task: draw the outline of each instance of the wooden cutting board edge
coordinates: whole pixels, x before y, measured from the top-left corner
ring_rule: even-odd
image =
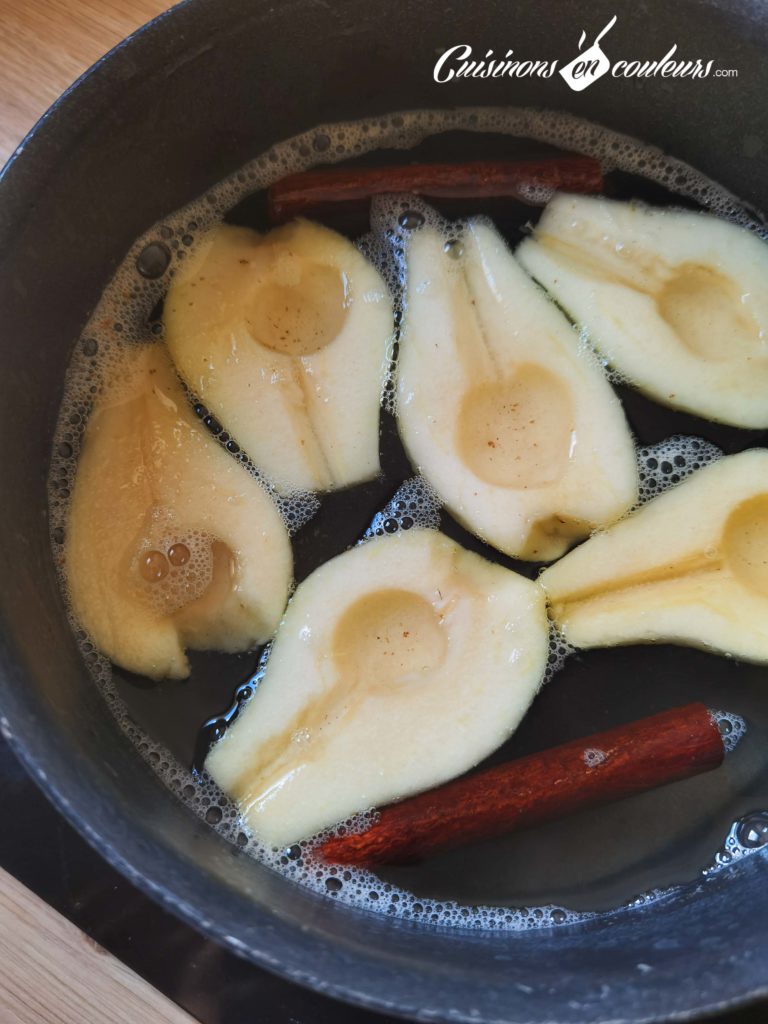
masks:
[[[0,1021],[7,1024],[128,1024],[144,1021],[153,1024],[192,1024],[195,1020],[8,874],[0,868]]]

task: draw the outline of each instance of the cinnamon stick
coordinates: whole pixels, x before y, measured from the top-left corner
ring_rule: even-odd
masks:
[[[719,727],[704,704],[693,703],[525,757],[450,783],[383,809],[374,824],[365,832],[327,840],[316,851],[327,861],[350,864],[372,864],[420,859],[450,847],[495,836],[571,814],[576,811],[603,804],[714,769],[722,763],[725,750]]]
[[[334,167],[317,169],[288,176],[268,189],[268,213],[272,223],[282,223],[298,215],[307,215],[317,208],[327,208],[328,204],[359,202],[380,194],[405,193],[444,199],[509,197],[535,203],[535,193],[556,190],[584,193],[594,193],[602,191],[603,180],[600,164],[592,158],[578,155],[566,155],[531,161],[477,161],[458,164],[416,164],[386,167]]]

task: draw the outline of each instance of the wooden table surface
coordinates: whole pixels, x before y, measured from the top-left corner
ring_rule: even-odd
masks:
[[[4,1024],[194,1024],[193,1019],[28,890],[8,874],[0,870],[0,1021]]]
[[[4,163],[20,140],[63,90],[109,49],[140,26],[172,5],[168,0],[0,0],[0,167]]]
[[[190,1017],[4,872],[0,871],[0,1023],[5,1024],[158,1024],[195,1024]],[[163,0],[0,0],[0,166],[5,162],[24,135],[62,91],[103,54],[145,22],[173,5]]]

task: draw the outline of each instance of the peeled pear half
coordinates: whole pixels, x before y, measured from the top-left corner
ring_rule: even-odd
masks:
[[[190,674],[184,648],[244,651],[272,635],[286,604],[292,573],[292,555],[288,533],[278,511],[263,487],[214,441],[195,419],[163,345],[126,348],[88,422],[74,486],[65,550],[65,568],[74,615],[99,649],[122,668],[154,678],[182,678]]]
[[[768,425],[768,246],[747,230],[708,214],[662,209],[592,197],[561,195],[550,201],[532,237],[516,250],[519,261],[576,321],[586,327],[596,348],[629,382],[659,402],[716,421],[742,427],[761,428]]]
[[[398,417],[400,433],[412,463],[429,480],[455,517],[474,533],[508,555],[533,560],[553,560],[593,529],[616,521],[637,498],[637,471],[632,439],[619,402],[591,354],[579,346],[575,331],[539,288],[527,277],[494,229],[483,222],[470,222],[456,243],[447,247],[435,229],[424,229],[415,234],[408,247],[407,305],[399,358]]]
[[[220,225],[203,236],[171,284],[164,307],[166,338],[173,360],[186,383],[282,493],[341,488],[375,476],[379,470],[379,409],[387,343],[393,330],[391,298],[380,274],[348,240],[321,225],[299,220],[262,236],[247,228]]]
[[[550,613],[570,643],[582,648],[660,641],[690,645],[726,653],[748,661],[768,662],[768,451],[756,449],[720,459],[648,503],[626,519],[589,540],[539,577],[550,601]]]
[[[299,586],[283,619],[262,681],[249,704],[209,755],[205,766],[218,784],[237,799],[247,824],[262,841],[277,846],[292,843],[357,813],[434,786],[474,766],[512,734],[540,685],[547,660],[548,636],[543,594],[537,584],[465,550],[437,531],[416,528],[404,533],[372,539],[325,563]]]

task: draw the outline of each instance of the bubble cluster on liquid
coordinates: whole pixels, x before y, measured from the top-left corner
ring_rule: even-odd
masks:
[[[393,497],[381,511],[377,512],[362,539],[364,541],[376,536],[391,535],[416,527],[437,530],[440,526],[441,502],[430,484],[422,476],[416,476],[405,481],[398,489]]]
[[[583,750],[582,759],[587,768],[591,768],[596,767],[605,762],[607,755],[602,749],[590,747]]]
[[[568,658],[578,650],[566,640],[564,635],[558,628],[554,622],[550,621],[549,626],[549,635],[547,661],[541,686],[546,685],[560,672]]]
[[[718,727],[726,753],[731,753],[745,736],[747,731],[747,724],[743,717],[731,712],[714,709],[709,710],[710,715]]]
[[[721,847],[717,852],[710,863],[703,871],[703,875],[707,877],[717,874],[725,868],[744,858],[768,849],[768,810],[755,810],[744,815],[733,823]]]
[[[620,909],[637,909],[648,906],[672,895],[677,891],[679,887],[675,887],[669,889],[653,888],[638,894],[625,902]]]
[[[320,126],[276,145],[222,181],[202,197],[158,223],[136,241],[110,283],[73,351],[54,440],[49,478],[49,512],[52,546],[60,569],[73,481],[83,432],[94,403],[128,346],[162,342],[163,327],[157,311],[174,273],[193,253],[197,239],[244,198],[285,176],[321,163],[333,163],[379,149],[410,149],[429,136],[449,131],[490,132],[533,140],[597,158],[606,172],[615,168],[641,176],[765,237],[767,227],[759,215],[745,209],[733,195],[688,165],[626,135],[606,130],[569,114],[514,108],[466,108],[404,112],[360,121]],[[367,871],[322,865],[312,856],[311,843],[303,842],[284,850],[265,849],[249,834],[233,804],[204,773],[191,773],[135,724],[114,685],[110,665],[75,621],[72,626],[89,670],[126,734],[172,792],[235,847],[298,883],[350,905],[438,925],[516,930],[568,924],[593,917],[559,907],[513,908],[460,905],[454,902],[421,899]],[[395,298],[396,324],[389,346],[382,401],[385,408],[394,412],[398,334],[404,311],[404,257],[409,236],[426,222],[442,231],[448,255],[462,256],[458,230],[417,199],[382,199],[373,204],[372,233],[357,243],[382,273]],[[717,457],[719,451],[697,439],[674,439],[677,448],[639,450],[644,499]],[[372,524],[373,531],[389,532],[439,521],[439,504],[421,479],[407,482]],[[768,839],[768,812],[759,812],[735,825],[724,847],[730,859],[761,848]],[[305,523],[318,508],[317,497],[306,493],[280,499],[268,481],[262,481],[276,500],[291,531]],[[245,454],[204,406],[188,395],[204,427],[248,470],[257,473]],[[158,554],[169,563],[160,583],[171,573],[171,551],[175,542],[197,553],[196,538],[167,535],[154,544],[148,573],[165,571]],[[552,633],[546,679],[551,678],[572,651],[561,637]],[[550,196],[535,189],[526,199],[544,204]],[[360,820],[339,827],[360,828]]]
[[[722,450],[712,443],[698,437],[685,435],[675,435],[654,445],[638,447],[637,452],[639,483],[639,505],[643,504],[664,491],[679,483],[699,470],[715,462],[723,456]]]
[[[145,601],[159,614],[170,614],[201,597],[213,578],[213,537],[204,531],[193,530],[176,533],[172,519],[168,520],[156,512],[149,537],[139,545],[130,569]]]

